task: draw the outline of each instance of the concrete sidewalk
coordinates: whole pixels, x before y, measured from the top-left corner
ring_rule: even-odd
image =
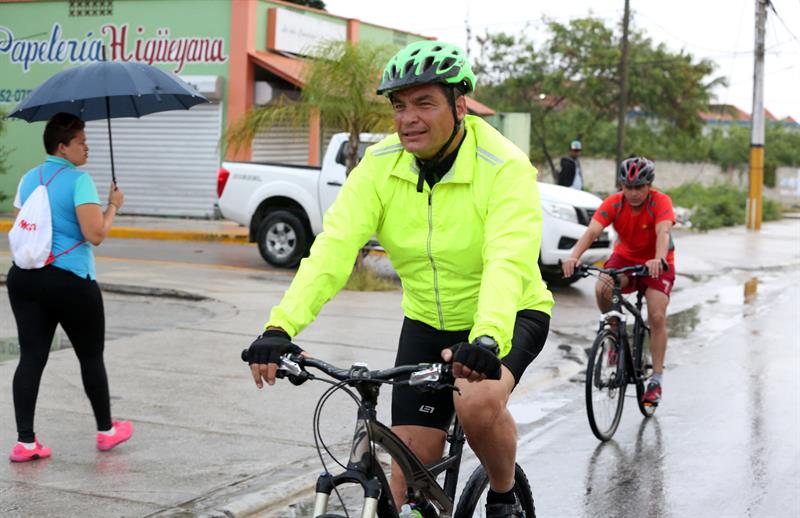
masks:
[[[204,241],[240,244],[247,244],[249,240],[249,232],[247,228],[227,220],[218,220],[187,218],[146,216],[127,216],[123,214],[116,217],[114,224],[108,236],[114,238],[126,238],[158,240]],[[8,232],[13,224],[13,218],[11,214],[0,214],[0,232]]]
[[[270,307],[277,303],[291,278],[284,273],[214,268],[206,265],[157,264],[100,258],[97,265],[99,282],[115,287],[135,286],[136,294],[120,301],[124,308],[140,304],[162,314],[184,294],[194,299],[182,302],[197,312],[191,316],[176,317],[170,326],[106,341],[106,356],[115,418],[131,419],[137,428],[132,440],[107,454],[94,449],[94,420],[81,385],[78,364],[71,350],[52,351],[43,379],[37,410],[37,435],[54,451],[51,459],[24,464],[0,463],[0,513],[4,516],[245,516],[261,513],[265,516],[300,494],[308,494],[320,469],[311,431],[311,421],[317,399],[328,386],[310,382],[298,388],[284,382],[258,392],[238,354],[262,327]],[[316,356],[343,367],[360,360],[375,368],[392,365],[402,318],[399,292],[368,293],[343,292],[326,305],[317,321],[296,340]],[[677,234],[678,275],[702,277],[740,268],[756,270],[800,266],[800,220],[766,223],[759,234],[738,227],[704,234]],[[577,286],[556,292],[557,303],[547,346],[514,394],[513,401],[528,401],[535,395],[560,385],[583,368],[581,346],[591,333],[586,314],[594,315],[591,283],[582,280]],[[345,396],[334,397],[323,415],[324,439],[340,457],[346,454],[355,415],[353,403]],[[0,448],[10,448],[15,439],[11,382],[17,361],[0,361]],[[390,390],[382,391],[379,417],[388,420]],[[0,272],[6,272],[10,262],[6,248],[0,248]],[[6,335],[13,334],[13,322],[0,327]],[[680,292],[676,292],[674,307],[680,308]],[[7,304],[7,297],[0,293],[0,304]]]

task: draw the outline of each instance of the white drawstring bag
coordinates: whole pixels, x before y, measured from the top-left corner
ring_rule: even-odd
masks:
[[[52,222],[51,209],[47,187],[52,181],[64,168],[55,173],[47,183],[43,183],[40,168],[39,173],[40,184],[26,200],[17,216],[13,226],[9,233],[9,240],[13,261],[16,266],[23,269],[37,269],[49,264],[56,258],[52,255]]]

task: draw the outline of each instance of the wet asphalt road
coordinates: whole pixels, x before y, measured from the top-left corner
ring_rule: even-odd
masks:
[[[680,279],[681,294],[674,297],[663,402],[653,419],[642,418],[632,397],[627,398],[621,424],[612,441],[601,444],[591,433],[586,419],[581,378],[517,399],[511,407],[520,428],[518,460],[529,474],[539,517],[800,517],[800,386],[797,375],[800,370],[800,272],[797,268],[757,272],[734,270],[709,276]],[[100,260],[142,256],[142,260],[199,263],[213,267],[270,270],[251,246],[111,240],[97,253]],[[109,333],[124,336],[159,327],[163,315],[189,322],[203,319],[203,311],[214,311],[197,304],[106,295],[107,303],[126,308],[127,319],[109,323]],[[571,337],[573,345],[590,344],[594,317],[591,280],[583,280],[574,287],[555,292],[561,308],[585,307],[578,315],[586,321],[585,331]],[[744,283],[757,277],[757,296],[745,304]],[[267,516],[303,516],[289,508]],[[475,464],[468,460],[462,471],[466,476]],[[564,340],[553,335],[548,345],[553,346]]]
[[[516,400],[510,405],[519,429],[518,463],[523,466],[533,487],[538,517],[697,518],[745,517],[788,518],[800,516],[800,385],[797,374],[800,370],[800,271],[796,269],[759,273],[736,271],[694,280],[682,278],[682,309],[670,318],[670,339],[664,383],[664,398],[654,417],[645,420],[639,412],[631,385],[628,390],[621,423],[613,439],[603,444],[592,435],[585,413],[583,373],[566,384]],[[576,287],[556,292],[558,303],[590,303],[593,283],[584,280]],[[264,516],[285,518],[306,516],[312,507],[310,497],[296,505]],[[744,283],[757,277],[757,296],[744,303]],[[462,484],[477,463],[472,457],[462,465]],[[358,508],[359,495],[347,499],[351,510]]]
[[[540,516],[602,517],[795,517],[800,515],[800,385],[798,381],[800,325],[800,276],[796,269],[759,275],[758,296],[750,303],[742,305],[743,287],[738,281],[752,278],[753,273],[733,272],[705,284],[704,298],[676,319],[686,329],[676,330],[667,354],[663,400],[653,419],[643,419],[632,396],[626,399],[622,422],[612,441],[602,444],[593,437],[586,421],[581,385],[560,395],[558,391],[540,398],[538,404],[563,396],[564,406],[551,414],[520,442],[519,461],[529,469]]]

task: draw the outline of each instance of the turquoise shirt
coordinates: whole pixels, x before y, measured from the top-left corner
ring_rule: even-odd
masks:
[[[101,204],[96,187],[90,175],[77,169],[69,160],[49,155],[43,164],[32,169],[25,174],[20,181],[14,204],[19,210],[27,199],[40,184],[40,171],[43,182],[47,183],[53,175],[63,168],[48,186],[48,194],[51,207],[53,236],[52,253],[56,255],[69,249],[85,240],[80,228],[75,207],[84,204]],[[68,252],[56,258],[52,265],[71,272],[80,277],[93,280],[96,278],[95,263],[92,244],[87,241]]]

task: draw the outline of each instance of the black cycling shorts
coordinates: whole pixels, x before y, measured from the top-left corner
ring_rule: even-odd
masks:
[[[429,392],[421,392],[418,388],[406,386],[394,386],[392,396],[392,426],[416,425],[448,430],[454,414],[453,392],[444,390]],[[442,331],[421,322],[405,317],[400,336],[395,366],[422,363],[441,363],[441,351],[457,343],[467,341],[470,331]],[[533,310],[523,310],[517,313],[513,334],[511,351],[500,361],[513,373],[516,386],[528,366],[542,350],[549,331],[550,316],[542,312]]]

